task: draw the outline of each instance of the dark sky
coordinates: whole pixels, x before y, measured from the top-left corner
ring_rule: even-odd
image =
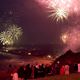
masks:
[[[7,17],[7,21],[9,19],[13,21],[13,23],[15,23],[22,27],[23,28],[23,32],[22,41],[21,39],[22,43],[27,44],[59,44],[60,42],[59,35],[60,37],[61,28],[61,24],[59,24],[55,23],[49,19],[48,18],[47,16],[49,15],[45,12],[44,13],[44,9],[40,6],[33,0],[0,0],[0,17],[5,20]],[[12,12],[11,16],[10,13],[10,12]]]
[[[21,27],[22,27],[23,31],[23,36],[22,34],[21,40],[19,44],[28,45],[26,44],[37,45],[35,44],[40,45],[56,44],[56,46],[58,45],[62,46],[63,44],[61,40],[60,39],[61,34],[66,28],[67,25],[72,25],[72,23],[67,23],[71,21],[70,20],[62,22],[57,23],[57,22],[49,18],[48,19],[48,15],[49,15],[45,9],[36,2],[34,1],[36,0],[0,0],[0,18],[1,16],[0,21],[1,19],[4,23],[6,20],[10,20],[15,24],[16,24]]]

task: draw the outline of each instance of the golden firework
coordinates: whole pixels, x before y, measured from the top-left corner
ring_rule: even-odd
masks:
[[[59,21],[63,21],[63,20],[68,18],[68,14],[67,11],[62,8],[57,8],[52,10],[51,9],[49,17],[56,19],[57,23]]]

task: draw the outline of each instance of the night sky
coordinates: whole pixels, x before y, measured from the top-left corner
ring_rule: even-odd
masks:
[[[73,16],[69,16],[69,19],[64,21],[65,22],[58,22],[58,23],[54,20],[51,19],[47,17],[48,15],[48,13],[45,8],[41,6],[34,0],[0,0],[0,21],[1,19],[4,23],[7,20],[9,20],[15,24],[19,25],[18,26],[22,27],[23,31],[23,35],[22,36],[19,44],[24,45],[28,45],[26,44],[33,45],[49,45],[51,44],[57,46],[61,48],[61,46],[64,46],[65,49],[65,44],[61,41],[60,37],[62,34],[62,33],[66,32],[66,30],[70,29],[71,26],[71,28],[77,24],[78,26],[79,24],[79,19],[80,18],[75,17],[76,15],[76,14],[71,15]],[[75,21],[76,18],[77,22]],[[79,15],[77,16],[79,17]],[[74,20],[74,16],[75,18]],[[79,44],[78,46],[80,46]]]

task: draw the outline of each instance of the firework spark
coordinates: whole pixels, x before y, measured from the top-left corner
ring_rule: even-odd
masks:
[[[0,35],[0,40],[3,45],[12,45],[13,44],[13,40],[10,34],[4,31],[5,32],[1,32]]]
[[[19,38],[22,34],[22,28],[21,27],[17,27],[17,26],[13,24],[14,25],[9,25],[7,29],[4,31],[0,33],[0,40],[3,45],[13,45],[15,41],[19,39]]]
[[[79,6],[80,0],[36,0],[40,3],[38,4],[44,4],[42,5],[46,7],[44,8],[49,8],[51,11],[51,9],[56,10],[55,12],[53,11],[51,15],[50,13],[51,17],[52,17],[56,16],[54,14],[56,13],[57,17],[56,18],[57,22],[59,19],[63,20],[61,19],[66,18],[69,16],[73,14],[79,14],[80,10],[80,4]],[[57,14],[58,12],[61,14]],[[66,13],[67,13],[67,14],[66,15]],[[64,15],[64,16],[63,17],[63,15]]]
[[[62,8],[58,8],[56,9],[51,11],[49,17],[56,19],[56,21],[61,21],[59,20],[63,21],[63,20],[68,18],[68,14],[63,8],[61,9]]]
[[[14,40],[18,40],[18,39],[22,34],[22,28],[17,26],[18,25],[13,25],[15,24],[11,25],[8,25],[10,26],[6,29],[10,35],[11,35]]]
[[[80,27],[78,26],[79,27],[70,28],[64,33],[63,34],[61,37],[63,43],[66,44],[68,49],[76,50],[77,49],[80,47]]]
[[[66,33],[64,34],[62,34],[61,39],[63,42],[63,43],[67,43],[68,38],[68,34]]]

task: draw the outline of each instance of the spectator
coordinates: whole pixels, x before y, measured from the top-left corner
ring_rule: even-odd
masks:
[[[20,80],[23,80],[24,78],[24,67],[22,65],[18,70],[18,76]]]
[[[65,65],[65,75],[69,75],[69,65]]]
[[[24,80],[26,80],[30,78],[31,76],[32,70],[30,66],[30,64],[29,64],[27,65],[26,66],[26,67],[24,71]]]
[[[19,80],[17,70],[17,68],[15,68],[11,74],[12,78],[12,80]]]
[[[65,66],[63,65],[60,70],[60,74],[63,75],[65,74]]]

